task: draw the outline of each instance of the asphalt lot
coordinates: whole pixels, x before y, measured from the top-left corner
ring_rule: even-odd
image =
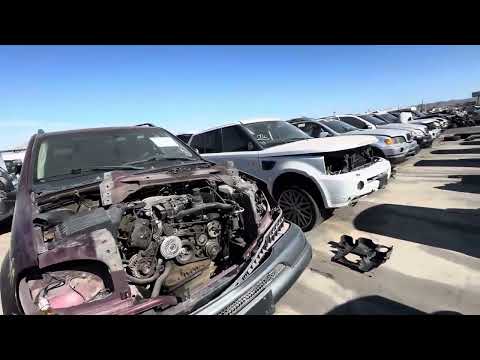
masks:
[[[356,206],[336,210],[332,217],[308,233],[307,237],[314,250],[313,258],[308,268],[277,306],[277,314],[413,314],[423,312],[454,311],[466,314],[480,314],[480,143],[466,144],[465,140],[444,142],[437,140],[432,149],[424,149],[416,156],[397,166],[395,176],[386,188],[360,200]],[[328,241],[339,241],[342,234],[348,234],[356,238],[362,236],[381,244],[394,246],[391,258],[386,263],[366,274],[361,274],[330,261],[332,254]],[[9,233],[0,235],[0,260],[8,250]],[[480,127],[446,131],[456,133],[465,131],[480,132]]]
[[[431,149],[424,149],[416,156],[397,166],[395,177],[386,188],[364,198],[354,207],[338,209],[331,218],[308,233],[307,237],[314,250],[310,265],[277,306],[277,314],[414,314],[423,312],[432,313],[444,311],[452,311],[464,314],[480,314],[480,144],[473,145],[463,141],[437,141]],[[390,260],[368,273],[361,274],[329,260],[333,254],[329,241],[338,242],[343,234],[369,238],[378,243],[394,247]],[[480,132],[480,127],[467,129],[449,130],[445,133]]]

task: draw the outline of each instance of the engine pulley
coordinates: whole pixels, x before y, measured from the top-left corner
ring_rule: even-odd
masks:
[[[180,238],[172,235],[173,236],[169,236],[165,237],[160,247],[160,251],[162,256],[166,259],[172,259],[176,257],[180,254],[182,247],[182,242]]]

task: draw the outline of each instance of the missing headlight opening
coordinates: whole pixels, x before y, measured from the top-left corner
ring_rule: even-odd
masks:
[[[108,173],[106,178],[108,193],[104,190],[66,197],[60,201],[41,200],[38,204],[38,214],[33,222],[42,236],[41,256],[48,258],[50,252],[59,252],[62,248],[77,247],[96,252],[96,258],[103,261],[77,262],[75,267],[46,267],[39,273],[27,277],[23,282],[21,300],[25,313],[69,313],[68,308],[81,307],[107,298],[116,292],[115,283],[120,278],[128,285],[121,299],[129,298],[136,305],[164,297],[166,303],[173,305],[192,300],[192,296],[201,289],[212,285],[218,277],[238,275],[247,271],[247,266],[253,269],[264,259],[274,242],[286,231],[280,209],[270,207],[270,195],[258,187],[256,183],[232,170],[228,175],[222,174],[212,178],[148,186],[130,193],[122,201],[114,201],[115,190]],[[26,287],[31,298],[31,304],[25,299]],[[250,263],[244,261],[255,256]],[[112,205],[101,206],[106,202]]]
[[[346,173],[366,167],[379,160],[373,154],[372,148],[370,146],[366,146],[362,147],[335,152],[328,153],[324,155],[325,166],[328,174],[333,175]]]

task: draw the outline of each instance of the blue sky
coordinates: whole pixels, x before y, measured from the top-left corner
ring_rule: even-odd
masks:
[[[480,46],[0,46],[0,149],[24,143],[39,128],[49,131],[65,129],[153,122],[175,133],[196,130],[241,119],[325,115],[344,112],[362,112],[371,109],[416,103],[469,97],[474,90],[480,90]]]

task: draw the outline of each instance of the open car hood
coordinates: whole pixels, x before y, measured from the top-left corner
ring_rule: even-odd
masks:
[[[274,146],[266,149],[259,152],[260,157],[275,156],[283,156],[316,153],[322,153],[333,152],[356,148],[373,144],[378,141],[375,137],[366,135],[360,135],[356,136],[337,136],[325,138],[319,138],[302,140],[286,144]]]

